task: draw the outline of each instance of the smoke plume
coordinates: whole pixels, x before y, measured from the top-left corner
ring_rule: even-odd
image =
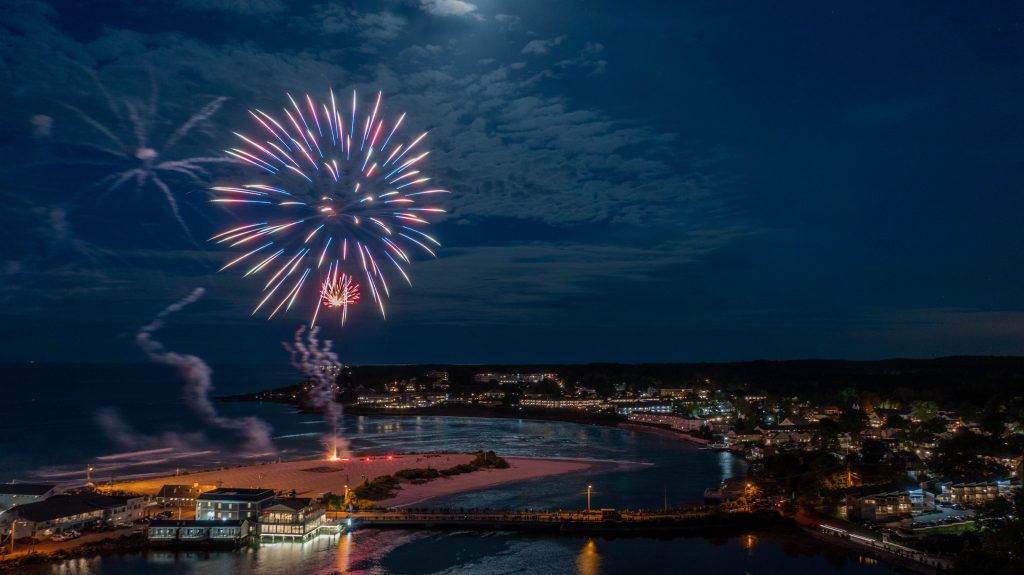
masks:
[[[195,289],[189,296],[169,306],[157,315],[153,321],[140,329],[136,336],[136,342],[152,361],[175,367],[185,382],[184,394],[186,402],[202,421],[214,427],[238,432],[245,440],[245,450],[252,452],[271,452],[276,451],[271,440],[271,428],[267,423],[257,417],[230,418],[219,415],[210,397],[212,389],[212,370],[201,358],[188,354],[180,354],[166,349],[163,344],[153,338],[153,333],[163,327],[165,317],[180,310],[199,299],[206,291],[201,287]]]
[[[283,347],[289,352],[292,366],[307,377],[313,384],[312,388],[306,391],[306,397],[311,405],[321,411],[329,429],[323,441],[330,457],[349,456],[349,442],[340,437],[340,430],[343,415],[343,407],[336,401],[337,387],[337,378],[341,365],[337,355],[332,350],[333,342],[329,340],[320,341],[317,337],[320,328],[314,327],[307,332],[303,325],[295,333],[293,343],[282,342]]]

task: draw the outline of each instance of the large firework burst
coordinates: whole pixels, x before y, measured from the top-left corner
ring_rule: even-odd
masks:
[[[322,309],[340,310],[343,324],[350,306],[358,300],[359,287],[352,276],[357,274],[383,316],[389,294],[388,271],[412,285],[404,266],[412,262],[411,252],[420,250],[436,257],[433,247],[441,244],[424,230],[430,216],[446,211],[423,202],[449,191],[430,186],[431,178],[422,173],[419,165],[429,153],[420,146],[427,133],[406,139],[400,132],[404,114],[391,124],[382,117],[380,92],[370,112],[359,116],[356,91],[352,93],[351,112],[341,110],[332,90],[328,101],[318,104],[308,95],[298,101],[288,94],[289,105],[276,117],[259,109],[249,110],[258,127],[258,136],[235,132],[241,143],[226,153],[258,170],[261,176],[241,185],[213,187],[214,202],[245,210],[251,222],[217,234],[211,240],[246,252],[228,262],[221,270],[246,262],[244,277],[262,276],[264,294],[252,314],[265,310],[270,317],[293,307],[306,291],[316,291],[304,298],[311,306],[311,327]]]

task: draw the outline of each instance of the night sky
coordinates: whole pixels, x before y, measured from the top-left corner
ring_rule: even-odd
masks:
[[[217,268],[235,254],[204,241],[227,223],[204,189],[232,178],[215,167],[204,186],[175,176],[167,180],[200,247],[190,242],[154,186],[89,187],[111,171],[95,164],[102,135],[75,111],[117,125],[91,74],[100,79],[116,101],[157,107],[150,135],[156,151],[185,119],[215,98],[228,97],[224,107],[165,154],[166,159],[222,155],[235,130],[250,130],[249,107],[280,109],[286,94],[382,90],[389,114],[407,111],[410,127],[430,131],[428,169],[439,184],[455,193],[443,202],[451,213],[432,228],[444,245],[436,259],[419,257],[410,268],[414,287],[393,285],[387,321],[361,305],[343,329],[327,321],[324,329],[347,363],[672,361],[1024,354],[1024,4],[1017,2],[642,2],[600,1],[382,0],[328,3],[273,0],[62,1],[0,0],[0,361],[145,361],[132,336],[160,310],[199,287],[207,288],[202,300],[171,318],[162,336],[168,346],[218,362],[286,362],[280,346],[307,317],[302,311],[269,321],[249,315],[260,286]]]

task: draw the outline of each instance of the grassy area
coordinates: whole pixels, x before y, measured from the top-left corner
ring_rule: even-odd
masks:
[[[974,522],[962,524],[927,527],[913,530],[915,533],[919,533],[923,535],[957,535],[968,532],[976,532],[980,530]]]
[[[510,466],[506,460],[497,455],[492,451],[480,451],[475,453],[474,459],[468,463],[457,465],[447,469],[439,470],[428,468],[417,468],[401,470],[391,475],[381,476],[356,487],[351,492],[354,499],[353,504],[356,508],[365,509],[376,507],[376,502],[394,497],[401,488],[401,482],[405,481],[414,484],[423,484],[441,477],[450,477],[489,468],[494,469],[504,469]],[[345,502],[338,500],[330,500],[327,505],[332,509],[341,509]]]

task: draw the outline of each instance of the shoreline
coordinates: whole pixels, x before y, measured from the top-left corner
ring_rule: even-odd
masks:
[[[645,464],[610,460],[584,460],[564,458],[539,458],[503,457],[511,466],[506,469],[484,469],[450,478],[442,478],[420,485],[402,484],[402,488],[395,497],[378,501],[385,509],[400,509],[442,497],[484,490],[512,483],[538,480],[561,475],[617,469],[628,470]]]
[[[588,425],[597,425],[615,427],[627,420],[619,416],[612,414],[596,414],[571,410],[526,409],[506,407],[483,407],[472,405],[457,404],[405,409],[388,409],[362,406],[354,404],[343,404],[345,416],[398,416],[402,417],[419,416],[461,417],[511,419],[524,419],[536,421],[555,421]],[[303,407],[298,401],[292,400],[262,399],[253,394],[214,397],[214,401],[249,403],[268,403],[291,406],[303,414],[315,414],[319,412]]]
[[[643,432],[679,440],[696,445],[703,446],[710,445],[710,441],[702,438],[696,437],[686,433],[659,426],[634,422],[625,422],[616,427],[622,429]]]

